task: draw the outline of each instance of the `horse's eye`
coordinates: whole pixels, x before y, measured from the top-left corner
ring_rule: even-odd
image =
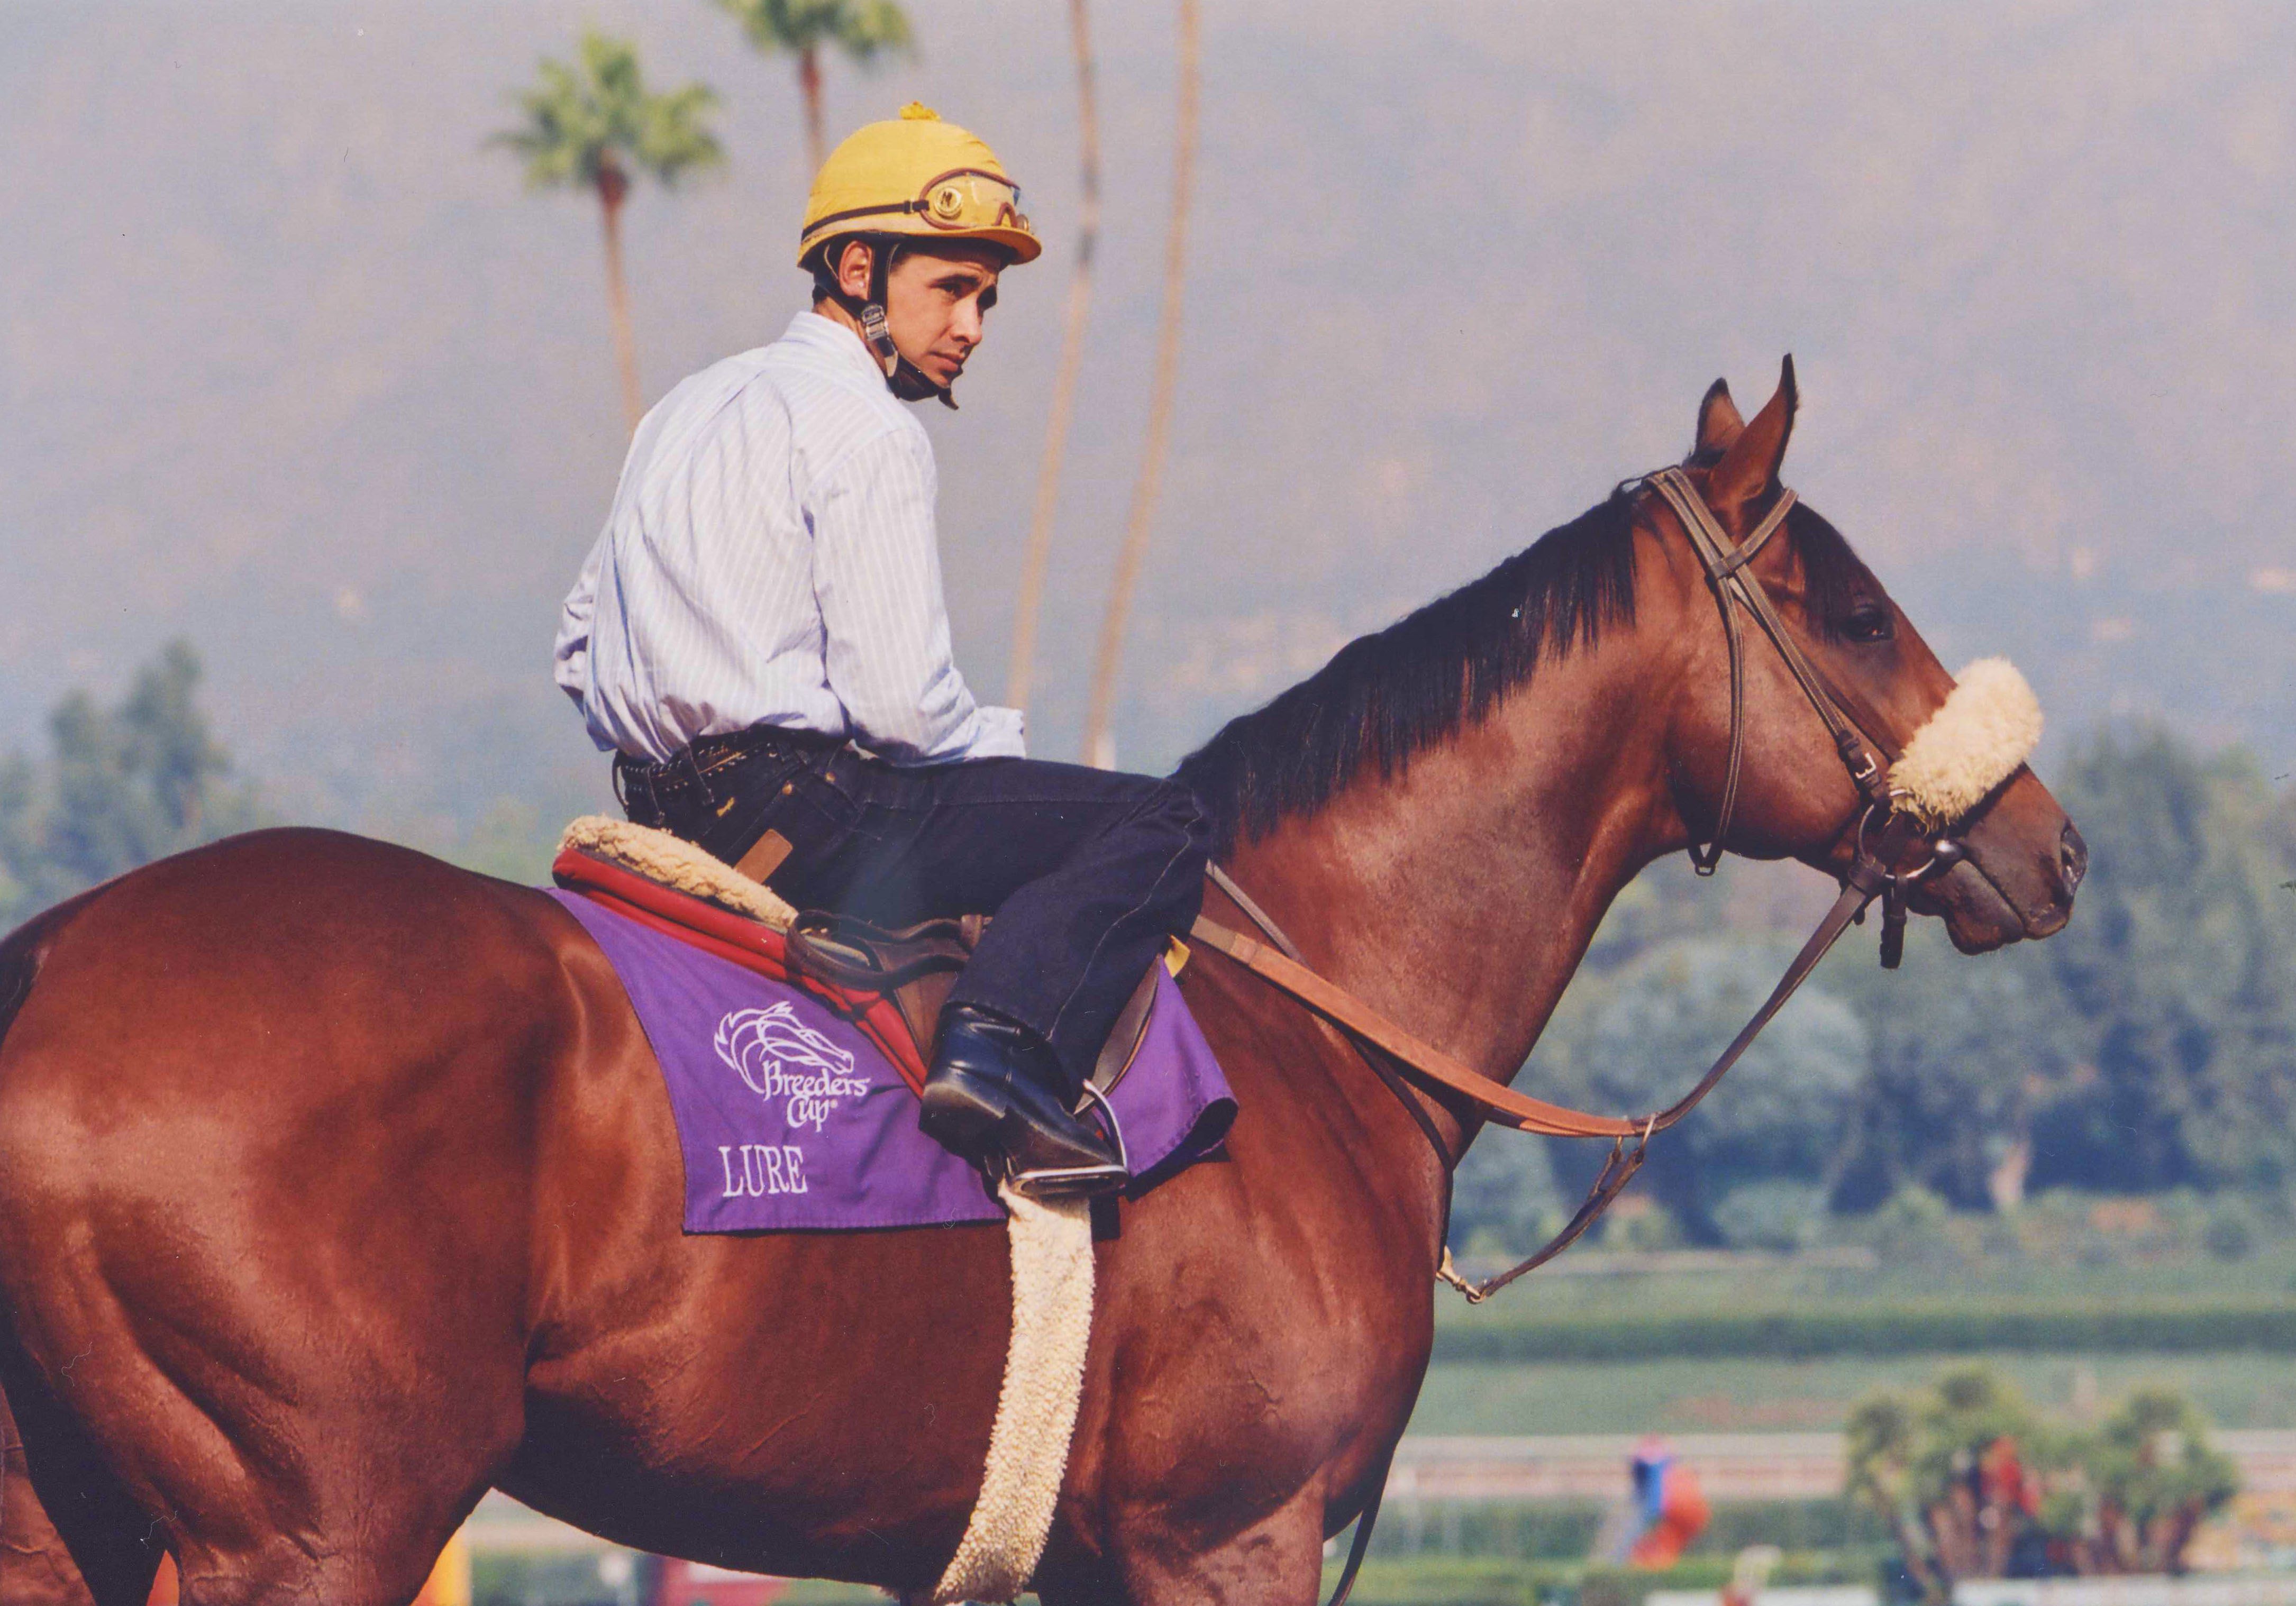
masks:
[[[1853,642],[1874,643],[1890,639],[1894,634],[1894,621],[1891,612],[1886,606],[1872,602],[1861,602],[1851,610],[1844,623],[1844,634]]]

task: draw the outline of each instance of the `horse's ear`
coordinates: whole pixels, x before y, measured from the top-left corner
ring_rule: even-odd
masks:
[[[1718,378],[1703,397],[1699,409],[1692,461],[1715,461],[1735,443],[1744,430],[1744,422],[1734,405],[1725,379]]]
[[[1799,400],[1792,355],[1784,359],[1778,389],[1751,422],[1747,423],[1710,474],[1706,498],[1716,514],[1728,522],[1775,486]]]

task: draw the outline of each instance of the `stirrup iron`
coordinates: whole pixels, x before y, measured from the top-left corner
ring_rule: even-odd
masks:
[[[1097,1086],[1087,1081],[1083,1086],[1084,1101],[1076,1113],[1081,1115],[1084,1105],[1097,1108],[1117,1151],[1118,1160],[1111,1165],[1064,1168],[1043,1168],[1022,1171],[1005,1170],[1001,1181],[1015,1192],[1033,1199],[1090,1198],[1119,1192],[1133,1180],[1128,1148],[1113,1107]]]

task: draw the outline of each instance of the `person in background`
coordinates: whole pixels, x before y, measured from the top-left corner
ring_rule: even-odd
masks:
[[[1652,1434],[1638,1442],[1629,1463],[1633,1523],[1623,1559],[1636,1569],[1662,1569],[1672,1566],[1706,1528],[1711,1512],[1694,1473],[1680,1463],[1665,1438]]]

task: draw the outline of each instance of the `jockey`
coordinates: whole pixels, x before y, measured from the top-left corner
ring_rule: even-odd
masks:
[[[1116,1144],[1080,1109],[1095,1058],[1136,984],[1200,905],[1210,830],[1192,795],[1176,783],[1025,759],[1020,711],[977,704],[953,661],[936,540],[934,452],[904,401],[943,401],[980,343],[1002,270],[1041,253],[1013,184],[986,143],[914,103],[898,119],[865,126],[833,151],[813,182],[797,260],[814,278],[813,301],[775,342],[722,360],[680,382],[644,418],[632,440],[610,516],[562,610],[554,674],[613,761],[617,791],[632,820],[668,830],[763,879],[799,907],[833,908],[890,925],[970,912],[996,915],[943,1009],[921,1106],[922,1129],[961,1157],[1037,1193],[1105,1192],[1125,1182]]]

